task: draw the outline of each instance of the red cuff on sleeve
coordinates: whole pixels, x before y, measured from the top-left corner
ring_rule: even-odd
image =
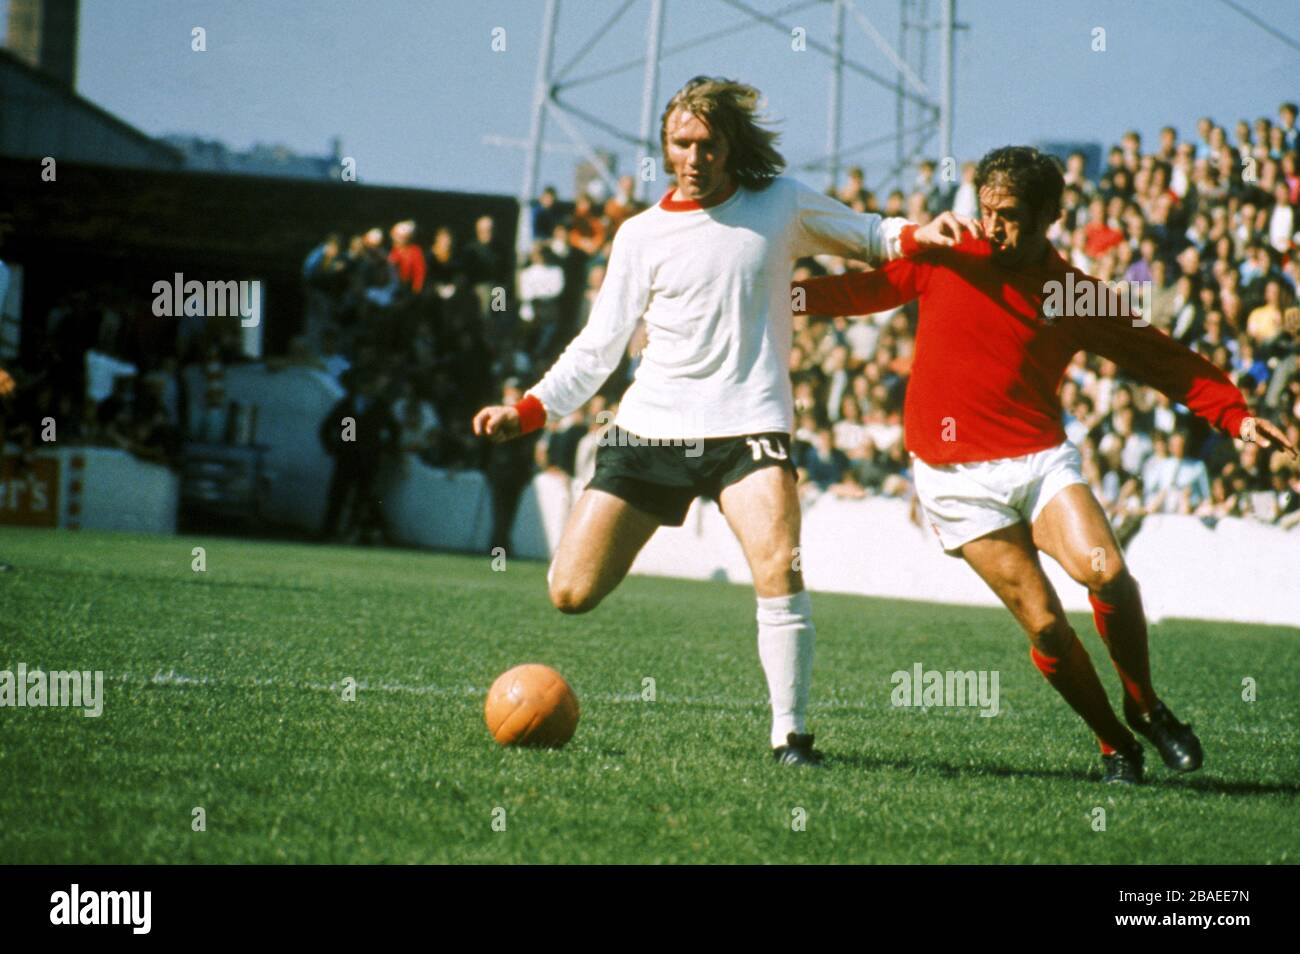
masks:
[[[1241,423],[1247,418],[1252,416],[1247,408],[1241,407],[1234,407],[1224,412],[1222,419],[1222,427],[1233,439],[1241,439]]]
[[[904,257],[910,257],[916,254],[919,250],[919,246],[915,239],[914,234],[918,226],[915,224],[910,223],[901,229],[900,234],[900,251]]]
[[[547,415],[542,402],[532,394],[527,394],[513,406],[519,414],[521,434],[526,434],[541,428],[545,424]]]

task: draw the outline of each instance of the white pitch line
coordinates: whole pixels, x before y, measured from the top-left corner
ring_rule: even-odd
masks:
[[[126,672],[113,678],[117,683],[177,688],[196,687],[223,687],[240,689],[275,688],[339,694],[344,688],[341,682],[326,683],[313,681],[301,682],[269,678],[249,677],[232,679],[179,673],[174,670],[160,671],[149,678]],[[645,705],[668,704],[742,709],[767,708],[768,701],[759,699],[745,700],[728,697],[677,697],[661,695],[653,702],[643,700],[639,692],[623,693],[585,693],[582,698],[609,704],[635,703]],[[392,682],[370,683],[357,680],[356,691],[443,697],[484,697],[488,689],[471,686],[416,685]],[[811,703],[809,708],[815,710],[892,708],[886,700],[883,706],[870,706],[858,703],[836,702]]]

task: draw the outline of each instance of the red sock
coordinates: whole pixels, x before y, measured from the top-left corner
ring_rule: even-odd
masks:
[[[1144,714],[1150,712],[1157,700],[1151,681],[1149,658],[1147,626],[1138,583],[1129,576],[1129,582],[1121,587],[1110,604],[1093,593],[1089,594],[1097,630],[1106,646],[1123,685],[1127,704]]]
[[[1133,736],[1119,721],[1110,705],[1102,685],[1088,655],[1072,630],[1069,635],[1070,644],[1060,657],[1050,657],[1031,645],[1031,659],[1048,681],[1084,720],[1097,736],[1103,754],[1109,754],[1118,749],[1130,750],[1134,743]]]

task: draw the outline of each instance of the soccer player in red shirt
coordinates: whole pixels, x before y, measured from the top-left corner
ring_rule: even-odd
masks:
[[[1069,265],[1048,243],[1047,230],[1059,216],[1063,178],[1057,161],[1029,147],[1003,147],[983,157],[976,178],[984,237],[889,262],[876,271],[802,281],[793,285],[794,311],[835,315],[873,314],[919,298],[919,320],[904,410],[905,441],[912,456],[917,499],[948,553],[962,556],[1007,606],[1028,634],[1034,664],[1098,736],[1106,782],[1141,783],[1143,772],[1142,746],[1116,716],[1039,560],[1040,550],[1056,559],[1071,577],[1088,588],[1096,625],[1124,685],[1124,720],[1156,746],[1167,766],[1178,771],[1195,771],[1204,758],[1198,738],[1158,699],[1151,681],[1146,623],[1140,593],[1106,517],[1082,476],[1078,451],[1065,438],[1058,392],[1067,365],[1080,349],[1103,355],[1232,437],[1296,450],[1270,421],[1252,416],[1236,386],[1212,364],[1146,323],[1106,286]],[[910,254],[911,228],[901,234],[905,256]]]

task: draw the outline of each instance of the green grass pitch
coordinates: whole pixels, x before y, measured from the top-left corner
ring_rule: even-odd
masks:
[[[743,586],[634,577],[586,617],[565,617],[549,607],[542,564],[516,561],[495,572],[489,558],[200,538],[10,530],[0,531],[0,559],[15,566],[0,576],[0,666],[104,671],[104,711],[97,719],[70,708],[0,708],[0,862],[785,863],[1294,863],[1300,859],[1300,629],[1177,621],[1152,627],[1156,687],[1205,741],[1207,767],[1188,777],[1167,772],[1148,746],[1148,786],[1136,790],[1100,786],[1098,753],[1084,726],[1031,665],[1024,637],[1006,612],[814,593],[818,640],[811,725],[829,761],[825,771],[778,768],[767,753],[766,691],[757,657],[752,590]],[[481,714],[487,688],[501,670],[532,660],[561,670],[579,695],[583,715],[575,739],[561,751],[503,750],[490,739]],[[998,670],[1001,712],[985,719],[974,709],[894,709],[889,676],[920,662],[926,669]],[[1088,617],[1074,620],[1115,702],[1119,683]],[[206,571],[193,571],[191,547],[206,547]],[[1258,700],[1242,701],[1246,677],[1257,680]],[[207,830],[192,831],[195,808],[203,808]],[[655,701],[642,698],[646,678],[654,679]],[[343,699],[348,678],[356,681],[356,701]]]

